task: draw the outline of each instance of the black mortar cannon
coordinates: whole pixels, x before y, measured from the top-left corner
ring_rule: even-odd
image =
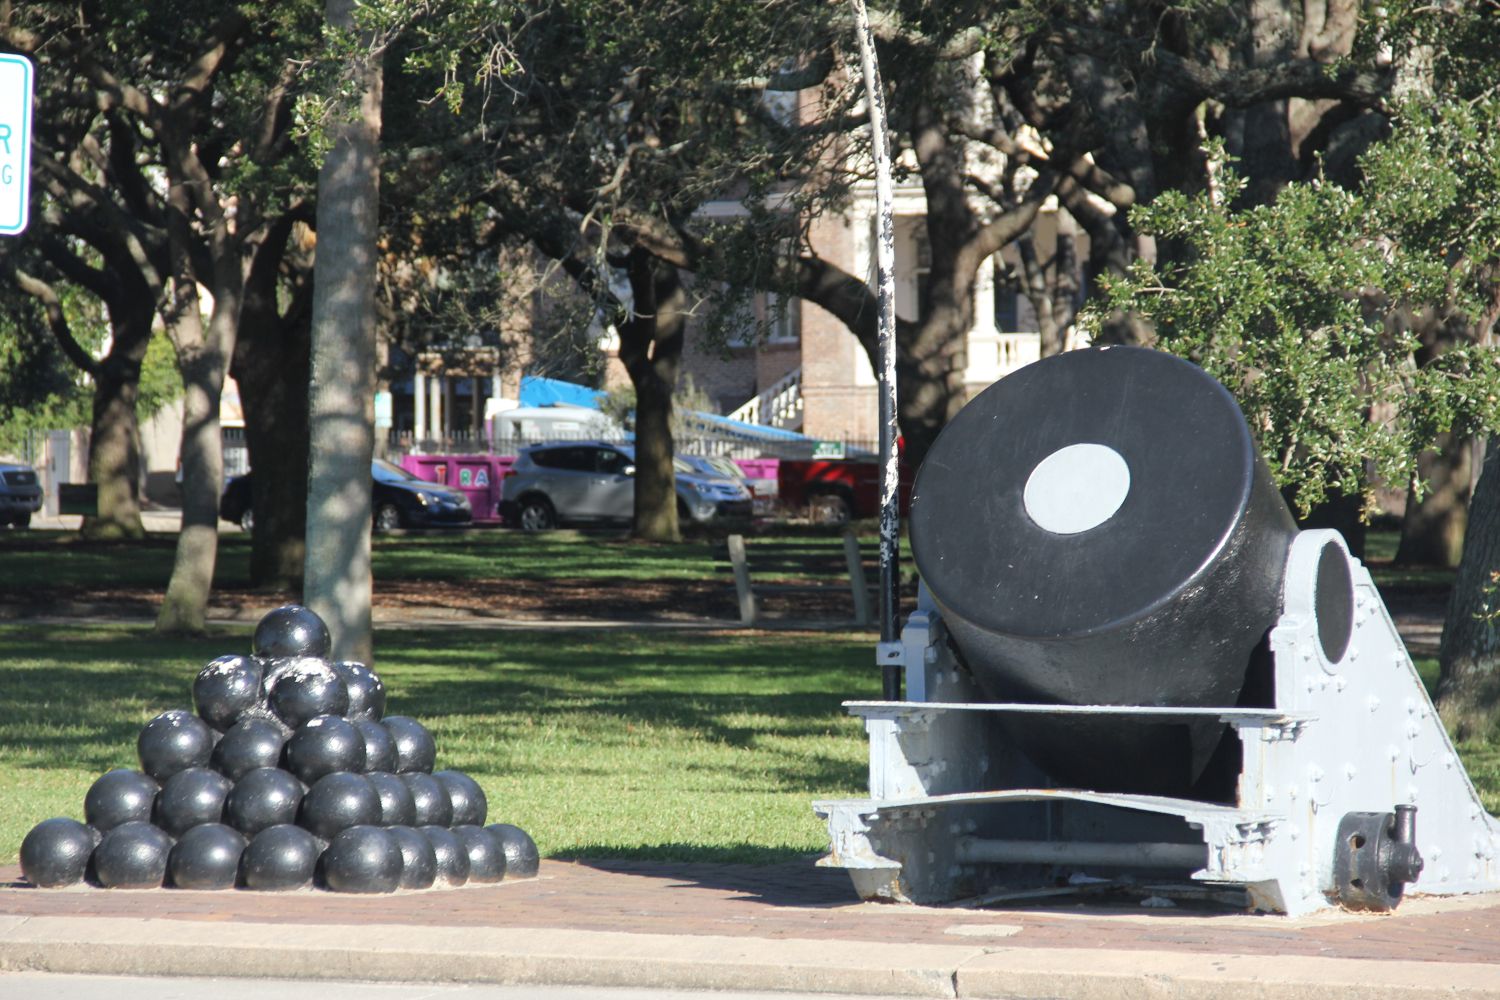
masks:
[[[1141,348],[1115,347],[1069,352],[1021,368],[975,397],[940,434],[915,477],[909,535],[923,586],[899,643],[882,644],[878,658],[903,667],[908,700],[845,703],[865,720],[871,759],[869,796],[813,803],[829,825],[831,849],[823,864],[848,869],[862,897],[926,902],[1051,892],[1068,885],[1153,886],[1243,899],[1252,908],[1301,915],[1328,905],[1390,910],[1408,887],[1437,894],[1500,888],[1500,825],[1483,810],[1369,574],[1335,531],[1298,530],[1234,398],[1202,369],[1180,358]]]
[[[1232,395],[1195,365],[1155,350],[1118,347],[1083,351],[1026,367],[977,396],[944,430],[917,475],[910,526],[913,556],[967,668],[990,700],[1068,705],[1223,706],[1263,704],[1266,637],[1280,610],[1283,567],[1296,527]],[[1176,795],[1222,792],[1226,769],[1212,767],[1227,730],[1221,722],[1006,719],[1015,740],[1058,782],[1108,791]]]

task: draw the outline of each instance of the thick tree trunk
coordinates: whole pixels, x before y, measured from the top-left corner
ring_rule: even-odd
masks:
[[[648,541],[675,542],[681,539],[675,487],[674,446],[671,428],[672,396],[678,374],[686,329],[685,294],[676,268],[656,260],[643,250],[632,250],[628,270],[633,296],[632,315],[620,330],[620,356],[636,392],[636,422],[633,536]]]
[[[103,360],[96,370],[88,458],[88,481],[97,487],[98,513],[84,517],[80,531],[84,537],[99,540],[137,539],[145,537],[138,490],[140,458],[136,408],[141,361],[134,351],[117,351]],[[145,355],[143,339],[140,354]]]
[[[245,421],[246,443],[253,471],[251,581],[256,588],[297,593],[302,590],[306,540],[308,481],[308,409],[310,350],[309,315],[295,308],[285,316],[277,316],[274,285],[265,297],[248,291],[232,370],[240,389]]]
[[[223,480],[223,463],[219,408],[226,366],[224,353],[211,337],[209,342],[185,343],[178,346],[179,368],[184,380],[184,421],[181,450],[183,469],[182,527],[178,539],[173,570],[156,623],[156,631],[167,633],[201,633],[205,629],[207,608],[216,562],[218,538],[218,502]]]
[[[966,401],[965,376],[968,323],[956,322],[953,314],[931,315],[921,325],[921,331],[911,342],[900,344],[897,357],[898,419],[903,441],[903,460],[913,468],[919,467],[937,437]]]
[[[194,206],[182,177],[175,177],[168,197],[174,209],[169,223],[171,259],[173,263],[172,302],[166,317],[184,387],[184,418],[180,452],[182,467],[182,517],[173,570],[156,623],[158,633],[203,633],[217,557],[219,499],[224,485],[220,401],[239,318],[243,285],[239,243],[229,239],[221,218],[209,240],[213,271],[213,305],[208,327],[204,328],[198,276],[191,262],[192,246],[198,235],[189,225]]]
[[[304,603],[324,619],[333,637],[332,658],[370,663],[372,659],[371,469],[374,447],[376,229],[378,220],[381,71],[378,56],[369,54],[355,73],[363,88],[356,120],[334,125],[335,141],[320,170],[312,338],[307,544],[304,572]],[[328,24],[344,28],[353,27],[353,0],[327,0]]]
[[[1456,739],[1481,738],[1494,735],[1500,701],[1500,442],[1491,441],[1471,503],[1463,554],[1448,609],[1440,649],[1439,712]]]
[[[1402,565],[1457,566],[1461,560],[1470,499],[1473,465],[1473,440],[1444,434],[1437,439],[1434,451],[1422,453],[1418,461],[1419,472],[1429,488],[1420,502],[1410,492],[1395,562]]]
[[[184,386],[184,420],[180,452],[182,467],[182,520],[171,578],[156,623],[157,631],[167,633],[201,633],[206,628],[206,614],[217,559],[219,499],[223,488],[223,463],[220,403],[240,310],[240,267],[237,251],[230,259],[219,261],[212,316],[206,333],[203,327],[198,285],[187,262],[186,250],[182,247],[177,262],[180,271],[174,282],[174,307],[169,325]]]

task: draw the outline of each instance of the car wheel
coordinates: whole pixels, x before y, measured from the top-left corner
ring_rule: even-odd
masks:
[[[246,508],[242,513],[239,519],[240,526],[245,532],[249,533],[253,532],[254,516],[253,508]]]
[[[393,531],[401,527],[401,519],[399,510],[393,504],[382,504],[376,510],[374,516],[374,526],[376,531],[383,532]]]
[[[550,502],[540,497],[530,497],[522,502],[519,517],[520,528],[529,533],[533,533],[553,529],[556,525],[556,514]]]
[[[837,494],[820,494],[809,499],[809,518],[814,524],[839,525],[847,524],[852,516],[848,501],[842,496]]]
[[[15,518],[13,522],[18,529],[25,529],[29,527],[31,520],[31,513],[22,513]]]

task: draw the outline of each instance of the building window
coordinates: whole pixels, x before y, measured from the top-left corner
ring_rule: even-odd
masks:
[[[1020,332],[1020,287],[1018,278],[1013,268],[997,254],[994,263],[994,287],[995,323],[996,329],[1003,333],[1011,333]]]
[[[758,292],[737,310],[733,320],[733,331],[726,339],[727,346],[734,348],[744,348],[761,345],[780,345],[797,343],[800,338],[800,312],[798,299],[773,293]]]
[[[917,319],[920,320],[928,315],[931,303],[930,292],[930,275],[932,264],[932,254],[924,220],[913,230],[913,241],[914,255],[913,282],[916,298]]]
[[[783,296],[775,293],[766,293],[763,298],[764,313],[768,331],[767,342],[773,344],[794,344],[800,340],[800,310],[798,300],[794,297]]]

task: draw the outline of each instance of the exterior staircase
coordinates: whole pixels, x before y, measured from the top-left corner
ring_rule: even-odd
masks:
[[[726,416],[730,419],[792,431],[801,431],[803,423],[802,372],[800,367],[793,370]]]

